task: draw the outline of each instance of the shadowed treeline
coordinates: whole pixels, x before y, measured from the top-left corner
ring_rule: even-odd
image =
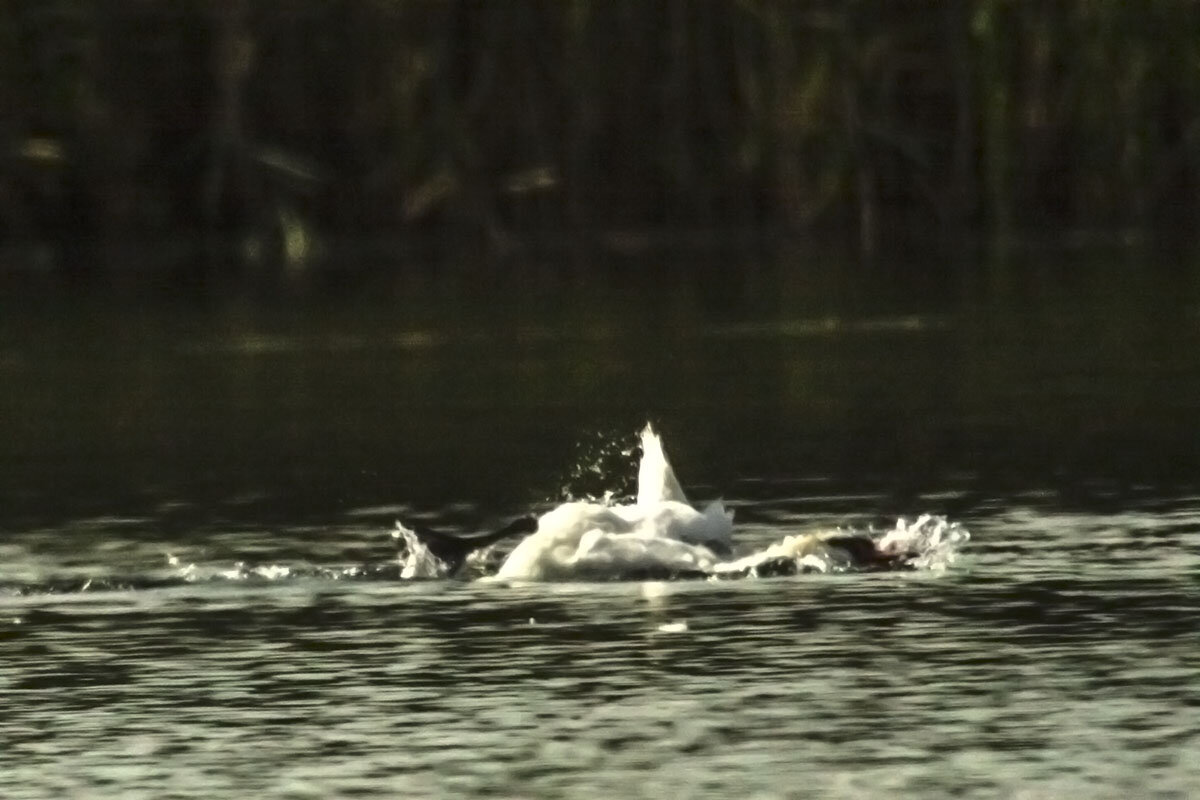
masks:
[[[1200,210],[1200,4],[1178,1],[1066,0],[1057,3],[714,0],[525,0],[505,2],[438,0],[42,0],[0,0],[0,235],[9,246],[48,243],[69,247],[128,240],[241,241],[243,255],[300,261],[321,241],[372,239],[448,243],[492,252],[539,241],[611,241],[617,236],[790,230],[853,243],[868,253],[890,242],[961,234],[1162,228],[1189,231]]]

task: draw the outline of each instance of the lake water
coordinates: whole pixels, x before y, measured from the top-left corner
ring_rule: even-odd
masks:
[[[849,274],[810,254],[757,257],[726,271],[722,256],[631,261],[589,270],[406,272],[400,279],[346,275],[272,299],[192,296],[121,287],[74,293],[32,278],[3,283],[0,354],[0,796],[7,798],[670,797],[1192,797],[1200,789],[1200,272],[1191,263],[1137,253],[1015,255],[1010,265],[896,266]],[[722,496],[736,511],[735,539],[750,548],[819,527],[887,530],[901,516],[942,513],[972,533],[946,570],[719,581],[503,584],[400,580],[390,528],[397,519],[464,531],[487,530],[558,500],[633,489],[636,433],[649,418],[660,427],[678,474],[696,501]]]

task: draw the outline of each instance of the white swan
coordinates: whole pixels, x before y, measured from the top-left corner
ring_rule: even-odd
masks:
[[[786,536],[781,541],[736,559],[731,551],[732,515],[719,500],[700,511],[690,505],[666,457],[659,437],[648,424],[643,431],[636,502],[627,506],[574,501],[559,506],[537,518],[525,515],[498,531],[469,536],[448,534],[397,524],[396,537],[403,540],[401,577],[441,577],[458,572],[475,552],[487,554],[489,545],[518,535],[529,534],[504,559],[496,573],[482,580],[518,581],[626,579],[676,577],[710,578],[765,577],[815,571],[826,572],[943,568],[953,560],[956,548],[970,536],[963,528],[940,517],[923,516],[910,525],[899,519],[896,529],[881,538],[866,532],[827,530]]]
[[[718,499],[700,512],[689,504],[663,451],[661,440],[648,423],[641,435],[643,453],[639,468],[637,501],[631,505],[607,505],[585,502],[571,502],[559,506],[538,518],[537,530],[521,542],[508,556],[495,576],[496,580],[544,580],[617,577],[641,570],[654,569],[669,572],[709,572],[719,561],[718,554],[729,553],[733,516]]]

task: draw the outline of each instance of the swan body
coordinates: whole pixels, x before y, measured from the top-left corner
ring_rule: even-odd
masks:
[[[571,502],[556,507],[539,518],[536,531],[518,544],[501,566],[496,580],[553,580],[568,577],[617,575],[652,564],[668,572],[709,572],[718,561],[718,555],[729,553],[733,516],[718,499],[701,511],[690,505],[664,453],[660,438],[648,424],[641,434],[643,454],[639,468],[637,501],[630,505],[608,505],[586,502]]]

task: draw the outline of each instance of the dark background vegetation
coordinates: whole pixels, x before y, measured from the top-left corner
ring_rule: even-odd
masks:
[[[1048,487],[1200,486],[1200,247],[1200,3],[1189,0],[844,0],[0,0],[0,385],[18,388],[0,394],[0,495],[13,514],[111,510],[125,492],[140,493],[128,508],[186,500],[202,510],[252,494],[272,509],[369,507],[402,497],[439,509],[469,498],[493,509],[525,509],[562,485],[555,476],[579,431],[631,434],[649,419],[660,424],[689,480],[737,495],[736,479],[818,474],[854,493],[871,484],[901,496],[887,512],[931,507],[907,495],[966,484],[981,497]]]
[[[1060,2],[833,0],[507,0],[0,0],[0,240],[8,263],[36,256],[53,268],[106,268],[106,249],[134,241],[186,247],[234,243],[236,258],[298,265],[343,242],[462,248],[486,255],[555,244],[635,247],[662,238],[798,234],[851,247],[869,256],[900,243],[1036,235],[1171,231],[1189,240],[1200,208],[1200,4],[1184,1],[1064,0]]]

